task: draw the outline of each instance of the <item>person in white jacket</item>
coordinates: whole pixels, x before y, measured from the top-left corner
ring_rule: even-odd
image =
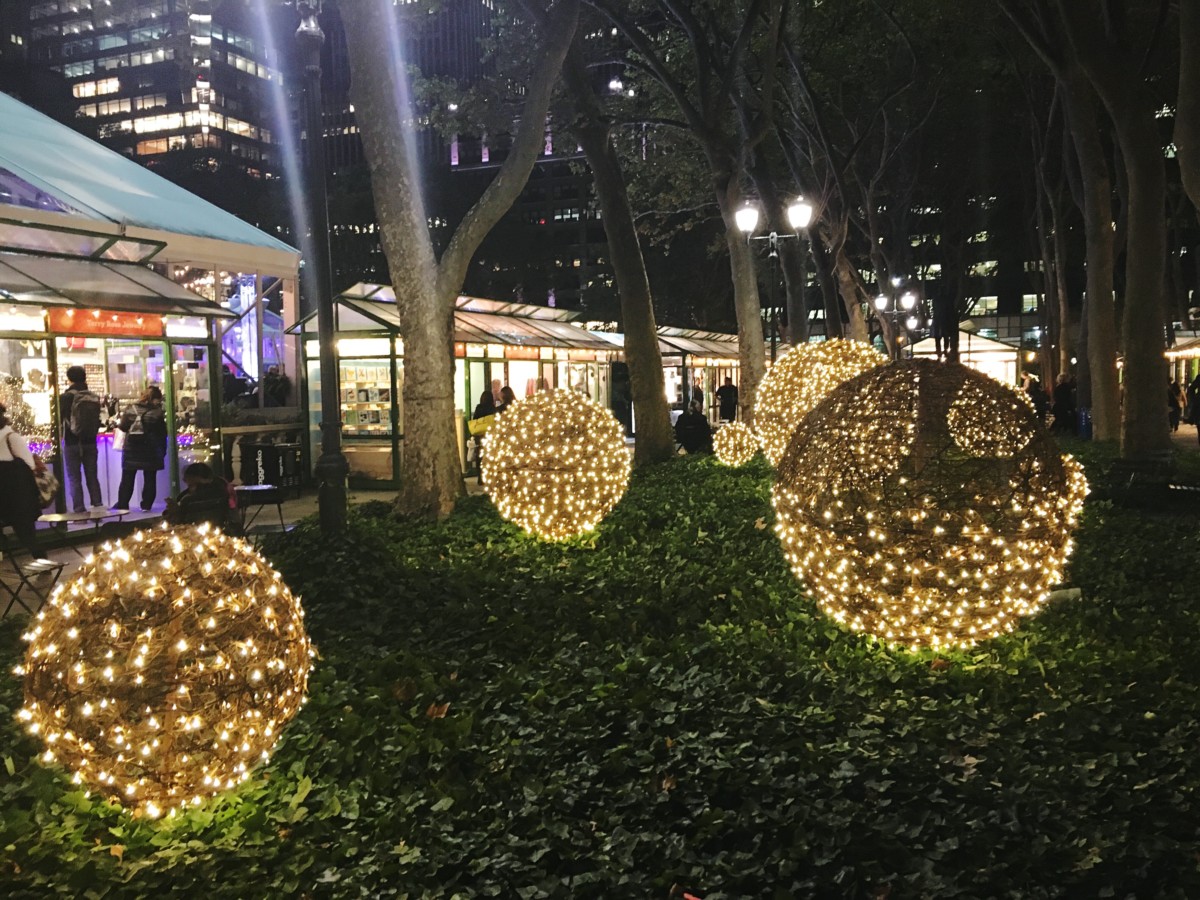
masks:
[[[40,499],[34,477],[35,460],[26,439],[12,429],[5,407],[0,403],[0,523],[11,527],[19,543],[31,553],[34,558],[46,558],[46,554],[37,544],[35,531],[37,519],[40,513]]]

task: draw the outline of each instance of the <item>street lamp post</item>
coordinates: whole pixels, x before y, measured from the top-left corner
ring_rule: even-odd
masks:
[[[891,291],[878,294],[873,300],[877,316],[882,320],[887,319],[894,337],[891,348],[891,356],[893,360],[899,359],[901,352],[901,334],[907,339],[909,334],[920,326],[921,322],[916,313],[918,298],[915,292],[904,288],[906,280],[903,276],[892,276],[891,281]]]
[[[769,248],[768,256],[772,263],[769,300],[770,306],[770,327],[771,335],[770,354],[771,362],[775,363],[778,334],[777,319],[777,289],[779,277],[779,243],[787,239],[807,239],[806,230],[812,218],[813,207],[800,196],[787,206],[787,220],[794,233],[780,233],[773,231],[766,235],[759,236],[752,233],[757,229],[760,217],[760,210],[749,202],[735,213],[735,219],[738,229],[747,235],[747,241],[757,240],[766,241]],[[803,298],[805,275],[806,253],[801,253],[801,281],[799,289]]]
[[[319,519],[322,530],[327,536],[345,531],[347,508],[347,476],[349,467],[341,447],[341,416],[335,341],[322,116],[320,52],[325,38],[318,20],[322,0],[298,0],[297,7],[300,17],[296,40],[304,62],[304,126],[307,137],[307,149],[305,179],[309,232],[307,268],[309,290],[315,295],[318,325],[321,390],[321,454],[314,466],[319,484]]]

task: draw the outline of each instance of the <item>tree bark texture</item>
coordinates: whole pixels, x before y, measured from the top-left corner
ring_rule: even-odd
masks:
[[[1179,4],[1179,23],[1181,43],[1179,84],[1177,99],[1174,140],[1184,188],[1196,210],[1200,215],[1200,4],[1193,0],[1182,0]]]
[[[1082,4],[1075,0],[1056,0],[1078,59],[1112,119],[1127,178],[1126,292],[1122,315],[1122,331],[1125,356],[1121,450],[1125,459],[1147,458],[1171,449],[1165,392],[1168,370],[1164,355],[1166,227],[1165,212],[1165,168],[1154,116],[1158,103],[1145,85],[1137,59],[1124,44],[1122,34],[1106,35],[1104,21],[1091,3]]]
[[[454,401],[453,307],[470,260],[482,239],[511,205],[525,185],[540,148],[550,99],[578,18],[577,1],[563,0],[552,14],[541,57],[527,87],[518,130],[501,170],[457,229],[440,261],[435,261],[421,193],[413,129],[408,77],[397,54],[399,25],[393,4],[363,3],[343,6],[342,16],[350,52],[353,98],[371,178],[383,247],[391,272],[404,342],[402,485],[396,508],[405,515],[441,517],[449,514],[464,491],[456,432],[461,425]]]
[[[607,126],[589,126],[576,129],[576,134],[592,172],[595,189],[602,210],[605,232],[621,304],[625,360],[628,367],[636,425],[635,463],[639,465],[669,459],[674,455],[674,438],[665,391],[665,381],[650,287],[634,219],[620,165]]]
[[[753,426],[753,411],[758,387],[765,374],[766,362],[764,333],[754,256],[745,236],[737,228],[735,217],[741,198],[736,179],[726,176],[718,180],[715,191],[725,228],[726,243],[729,254],[738,332],[740,373],[739,400],[742,421],[749,426]]]
[[[1086,347],[1094,439],[1117,440],[1120,436],[1121,411],[1118,385],[1116,323],[1113,293],[1114,252],[1113,239],[1112,183],[1100,134],[1097,101],[1093,89],[1082,71],[1073,66],[1061,79],[1066,112],[1081,176],[1086,253]]]

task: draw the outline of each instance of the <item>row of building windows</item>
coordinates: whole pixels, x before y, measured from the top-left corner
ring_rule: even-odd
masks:
[[[127,67],[154,64],[152,63],[175,59],[175,48],[161,48],[128,54],[120,54],[101,57],[94,60],[86,60],[55,67],[67,78],[83,77],[99,72],[109,71]]]
[[[224,61],[237,70],[268,80],[274,80],[282,84],[282,74],[249,58],[232,52],[224,54]]]
[[[212,149],[221,150],[226,149],[226,140],[219,135],[207,134],[194,134],[190,135],[176,135],[139,141],[135,147],[135,156],[150,156],[187,149]],[[258,162],[269,161],[269,156],[258,147],[237,141],[229,141],[228,150],[230,155],[238,158]]]
[[[105,0],[103,5],[106,17],[103,25],[111,28],[115,22],[135,24],[167,15],[169,11],[168,0],[143,0],[137,3],[121,3],[119,7],[114,8],[112,0]],[[95,26],[85,17],[94,9],[91,0],[45,0],[31,5],[28,20],[33,21],[63,15],[85,16],[83,20],[66,24],[63,28],[72,27],[77,34],[80,27],[90,30]]]
[[[122,98],[82,105],[78,110],[78,114],[90,117],[103,117],[117,114],[150,109],[166,106],[168,101],[167,93],[159,93],[129,98]]]

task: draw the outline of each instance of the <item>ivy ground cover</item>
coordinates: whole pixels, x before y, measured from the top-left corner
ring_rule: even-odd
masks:
[[[691,458],[636,473],[628,496],[592,537],[560,545],[539,544],[500,521],[485,499],[474,498],[440,526],[394,522],[382,503],[358,509],[345,540],[330,542],[305,525],[271,556],[304,600],[319,653],[310,698],[269,764],[241,790],[167,823],[138,820],[83,793],[34,760],[40,748],[15,723],[20,680],[0,675],[0,895],[7,897],[490,897],[703,898],[1200,897],[1200,632],[1198,519],[1089,504],[1069,576],[1083,599],[1057,603],[1014,635],[961,654],[909,654],[842,632],[821,616],[786,569],[770,524],[769,471],[760,464],[736,471]],[[21,655],[20,622],[0,624],[0,659],[6,673]]]

